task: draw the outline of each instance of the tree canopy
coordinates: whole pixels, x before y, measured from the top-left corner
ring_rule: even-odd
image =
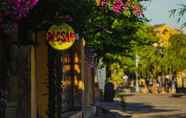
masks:
[[[157,76],[167,75],[172,74],[174,74],[179,71],[183,71],[186,67],[185,59],[186,59],[185,55],[186,51],[185,44],[186,46],[186,38],[185,34],[181,33],[171,36],[171,37],[169,40],[170,46],[168,47],[163,47],[159,45],[157,46],[150,45],[146,46],[143,46],[139,52],[140,60],[139,64],[139,68],[138,70],[143,78],[157,78]]]
[[[141,41],[136,37],[140,37],[140,34],[134,36],[143,23],[147,19],[143,15],[143,7],[139,2],[143,0],[130,0],[126,1],[122,0],[101,0],[93,1],[77,0],[75,3],[74,0],[70,0],[66,1],[66,0],[61,1],[57,0],[49,1],[51,0],[46,0],[44,1],[39,1],[37,5],[31,11],[28,15],[26,19],[24,24],[31,29],[39,28],[44,26],[46,30],[50,24],[57,22],[66,22],[71,25],[80,36],[81,37],[85,37],[87,46],[95,49],[96,53],[98,54],[98,58],[105,57],[106,53],[115,54],[123,54],[127,51],[131,49],[131,41],[136,40]],[[47,15],[42,13],[47,12]],[[115,11],[120,10],[117,12]]]

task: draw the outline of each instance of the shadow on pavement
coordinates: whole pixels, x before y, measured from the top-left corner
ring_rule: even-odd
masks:
[[[95,114],[94,118],[118,118],[115,116],[117,115],[113,113],[106,109],[101,107],[97,107],[96,116]]]
[[[126,103],[126,104],[122,106],[120,102],[116,102],[117,101],[113,102],[103,102],[99,103],[99,108],[102,108],[102,117],[99,118],[131,118],[134,113],[136,114],[145,113],[158,113],[169,112],[178,111],[175,109],[158,109],[153,106],[144,104],[142,103]],[[157,115],[156,117],[154,116],[151,118],[167,118],[167,116],[170,118],[181,118],[186,118],[185,116],[180,116],[178,117],[178,115],[176,116],[171,116],[170,114],[170,116],[167,115],[166,117],[164,116]],[[110,112],[110,114],[107,113]],[[107,116],[104,115],[108,114],[107,115]]]
[[[149,113],[162,112],[166,112],[177,111],[173,109],[158,109],[153,106],[144,104],[142,103],[126,103],[125,107],[126,105],[126,107],[123,108],[124,111],[130,113]]]
[[[164,116],[166,115],[162,116],[164,115],[153,116],[152,118],[186,118],[186,114],[176,114],[172,115],[168,115]]]

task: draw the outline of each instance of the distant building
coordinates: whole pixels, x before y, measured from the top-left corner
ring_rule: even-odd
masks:
[[[153,31],[155,35],[159,38],[160,38],[160,42],[159,40],[160,46],[167,47],[169,46],[169,41],[170,37],[176,34],[182,33],[181,32],[181,31],[170,26],[165,24],[157,24],[159,25],[154,25],[153,27]]]

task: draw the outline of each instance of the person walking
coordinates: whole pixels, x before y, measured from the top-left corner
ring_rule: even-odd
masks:
[[[115,95],[114,84],[110,82],[109,82],[105,84],[104,95],[104,101],[108,102],[112,102],[114,98]]]

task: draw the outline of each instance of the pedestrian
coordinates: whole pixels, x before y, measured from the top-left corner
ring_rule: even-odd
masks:
[[[125,86],[128,85],[128,76],[125,74],[123,77],[124,82]]]
[[[172,82],[172,93],[176,93],[176,84],[174,83],[176,83],[174,79]]]
[[[105,84],[104,95],[104,101],[111,102],[113,101],[115,95],[114,84],[111,82],[109,82]]]

